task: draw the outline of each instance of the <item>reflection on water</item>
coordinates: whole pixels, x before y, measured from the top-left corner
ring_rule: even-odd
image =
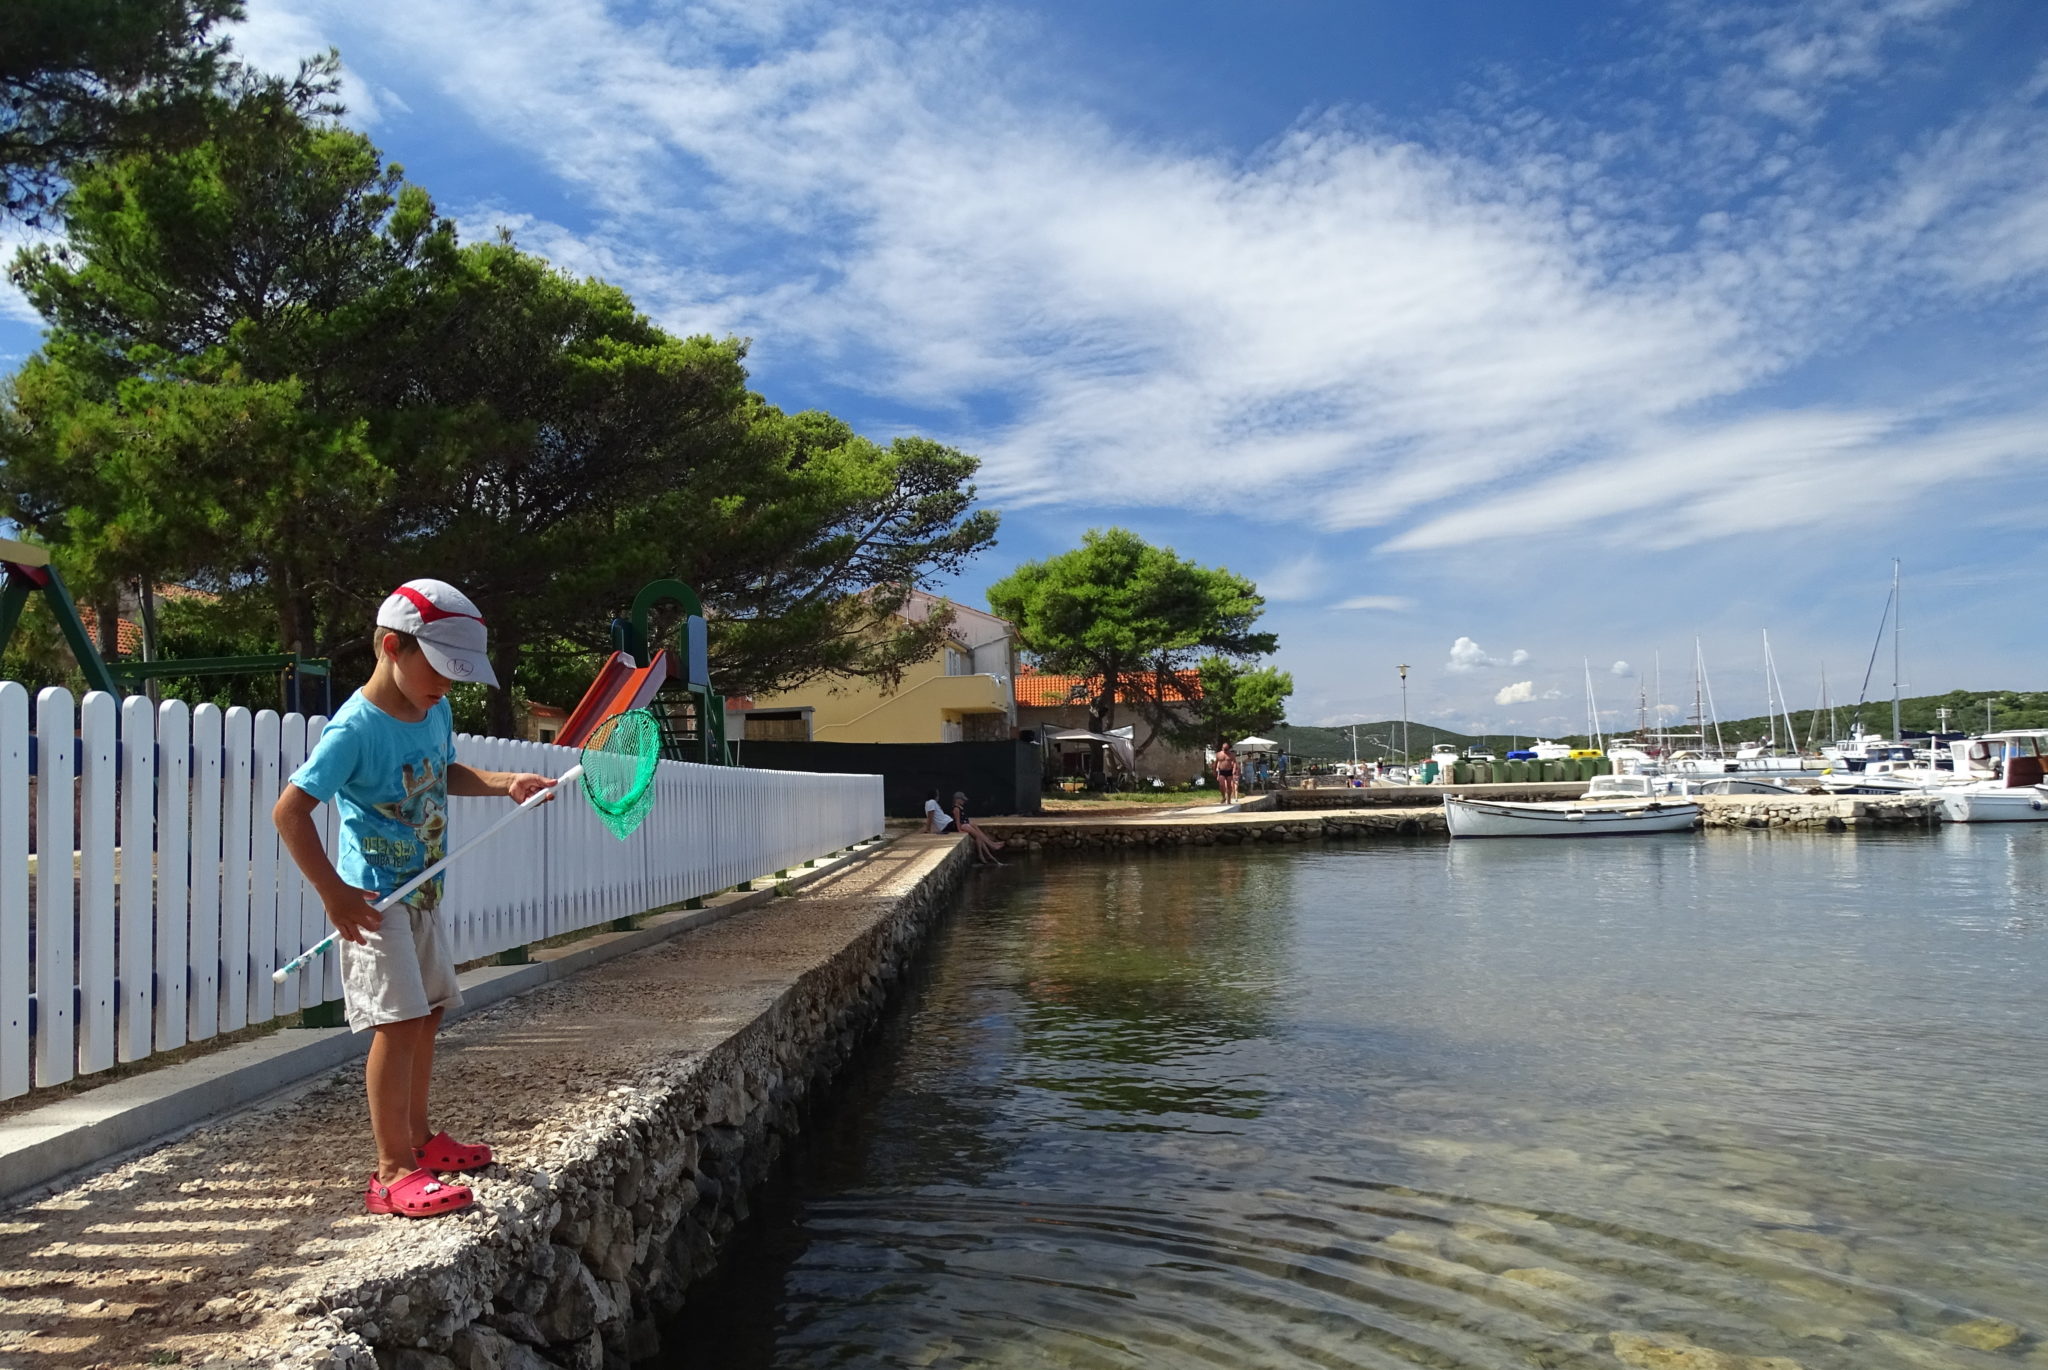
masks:
[[[1952,828],[1935,835],[1381,845],[1267,852],[1212,850],[1011,867],[983,878],[953,920],[862,1075],[849,1083],[744,1236],[728,1273],[671,1327],[664,1356],[673,1366],[1630,1365],[1646,1370],[1785,1370],[1802,1367],[2048,1366],[2048,897],[2048,832]]]

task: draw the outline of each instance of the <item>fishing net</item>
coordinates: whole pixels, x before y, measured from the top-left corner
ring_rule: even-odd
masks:
[[[659,724],[654,715],[645,709],[627,711],[602,719],[581,751],[581,786],[594,811],[614,836],[624,841],[637,828],[654,805],[655,781],[661,743]]]

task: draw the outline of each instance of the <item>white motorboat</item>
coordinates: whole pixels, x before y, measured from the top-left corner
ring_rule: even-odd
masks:
[[[1593,777],[1583,799],[1652,798],[1673,795],[1799,795],[1807,792],[1768,780],[1734,776],[1711,777],[1703,779],[1663,775],[1654,771],[1639,771],[1629,774]]]
[[[1908,743],[1888,741],[1884,735],[1864,732],[1858,723],[1850,737],[1822,748],[1823,762],[1835,773],[1864,771],[1872,764],[1888,762],[1904,762],[1909,764],[1915,759],[1913,747]]]
[[[1860,772],[1824,775],[1818,782],[1820,788],[1831,794],[1891,795],[1924,793],[1946,789],[1968,781],[1951,771],[1900,760],[1869,761]]]
[[[1703,779],[1716,776],[1740,776],[1752,778],[1803,778],[1821,774],[1825,762],[1798,754],[1778,755],[1768,742],[1740,746],[1733,756],[1719,756],[1682,752],[1675,754],[1665,765],[1671,774],[1683,777]]]
[[[1964,784],[1941,792],[1940,797],[1947,819],[1952,822],[1967,823],[2026,821],[2033,822],[2048,822],[2048,786],[2034,786],[2023,789],[2001,788],[1996,789]]]
[[[1524,802],[1475,799],[1450,795],[1445,796],[1446,823],[1451,837],[1591,837],[1689,831],[1699,822],[1700,805],[1659,799],[1639,799]]]
[[[2048,730],[2021,730],[1987,734],[1952,744],[1957,780],[1937,789],[1948,821],[1963,823],[2024,821],[2048,823],[2048,750]]]

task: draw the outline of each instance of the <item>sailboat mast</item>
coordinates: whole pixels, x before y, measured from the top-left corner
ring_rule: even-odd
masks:
[[[1653,666],[1655,679],[1656,703],[1656,720],[1660,757],[1669,753],[1667,731],[1664,718],[1661,684],[1661,648],[1653,651]]]
[[[1894,742],[1903,741],[1902,733],[1900,691],[1900,625],[1902,617],[1902,603],[1900,597],[1900,561],[1894,558],[1893,604],[1893,634],[1894,656],[1892,716],[1892,737]]]

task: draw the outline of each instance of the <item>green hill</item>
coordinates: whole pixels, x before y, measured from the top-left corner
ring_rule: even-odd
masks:
[[[1941,725],[1937,709],[1948,708],[1947,730],[1977,733],[1992,730],[2048,728],[2048,691],[1959,691],[1901,699],[1901,725],[1908,731],[1933,732]],[[1859,711],[1865,731],[1889,735],[1891,731],[1891,702],[1887,699],[1866,701]],[[1760,717],[1722,722],[1721,736],[1732,745],[1739,737],[1748,741],[1771,733],[1768,721]],[[1791,710],[1792,723],[1802,744],[1812,735],[1833,741],[1825,713],[1817,733],[1813,725],[1813,710]],[[1839,735],[1846,737],[1859,710],[1853,702],[1834,710]],[[1991,705],[1987,728],[1987,700]]]
[[[1986,732],[1986,700],[1991,704],[1991,730],[2048,728],[2048,691],[1960,691],[1902,699],[1901,723],[1908,731],[1936,731],[1938,723],[1937,709],[1947,707],[1949,731]],[[1350,761],[1352,729],[1282,724],[1268,732],[1295,756],[1305,760]],[[1433,745],[1443,742],[1465,749],[1476,745],[1498,756],[1531,742],[1535,734],[1472,736],[1413,721],[1408,726],[1413,757],[1425,758]],[[1398,719],[1357,724],[1358,754],[1363,761],[1398,757],[1402,724]],[[1801,745],[1812,735],[1828,741],[1847,736],[1857,711],[1853,701],[1834,710],[1839,728],[1831,734],[1824,714],[1817,735],[1813,727],[1813,709],[1794,709],[1791,716]],[[1766,719],[1753,717],[1721,722],[1721,736],[1729,746],[1774,734]],[[1865,702],[1860,713],[1866,731],[1888,735],[1892,729],[1889,698]],[[1582,745],[1586,738],[1576,734],[1554,736],[1561,743]],[[1613,735],[1630,735],[1633,729],[1623,729]]]

